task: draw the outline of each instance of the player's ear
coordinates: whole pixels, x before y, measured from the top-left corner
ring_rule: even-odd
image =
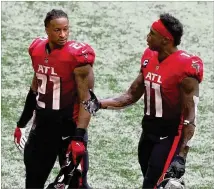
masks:
[[[163,37],[162,39],[162,43],[163,45],[167,45],[169,41],[167,38]]]

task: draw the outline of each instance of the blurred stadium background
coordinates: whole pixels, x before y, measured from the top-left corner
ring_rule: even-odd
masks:
[[[22,110],[27,92],[29,88],[33,73],[27,50],[30,43],[36,36],[45,36],[43,21],[47,12],[54,8],[63,9],[69,15],[71,30],[70,39],[87,42],[96,50],[96,62],[94,67],[95,77],[95,91],[99,98],[108,97],[119,94],[126,90],[137,75],[140,68],[140,60],[142,53],[146,47],[145,39],[152,22],[157,19],[160,13],[169,12],[178,18],[184,25],[184,35],[180,48],[200,56],[204,61],[204,80],[200,87],[200,101],[199,105],[197,131],[193,147],[189,153],[187,161],[187,168],[185,176],[187,188],[197,188],[210,189],[214,187],[214,107],[213,93],[214,89],[214,2],[88,2],[2,2],[1,38],[2,42],[1,73],[2,78],[1,105],[2,120],[1,125],[1,188],[24,188],[24,179],[25,175],[23,161],[23,157],[18,151],[13,143],[13,132],[18,118]],[[143,104],[141,99],[137,104],[124,110],[116,111],[103,110],[93,117],[89,129],[89,141],[90,167],[88,179],[91,186],[98,189],[115,189],[120,188],[127,189],[141,188],[142,178],[137,158],[137,147],[141,129],[141,122],[143,111]],[[57,163],[48,181],[53,179],[58,171]]]

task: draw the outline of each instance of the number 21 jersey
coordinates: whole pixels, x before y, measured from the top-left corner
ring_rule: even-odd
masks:
[[[79,43],[75,41],[69,41],[60,49],[54,49],[49,53],[47,53],[47,49],[48,39],[42,38],[36,38],[32,43],[29,48],[29,53],[31,57],[32,61],[33,68],[36,75],[38,86],[38,91],[37,102],[38,106],[42,108],[49,109],[57,110],[65,108],[72,107],[77,103],[77,90],[75,82],[75,78],[73,73],[75,68],[84,65],[89,64],[93,65],[95,57],[94,50],[87,44],[83,43]]]

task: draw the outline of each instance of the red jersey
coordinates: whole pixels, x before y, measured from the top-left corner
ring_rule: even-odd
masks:
[[[169,120],[180,119],[182,113],[181,108],[180,85],[182,80],[187,77],[193,77],[197,79],[201,83],[203,76],[203,63],[201,59],[195,55],[191,55],[185,52],[186,51],[179,50],[169,56],[161,62],[158,61],[158,52],[146,49],[142,57],[141,62],[141,71],[144,77],[145,89],[144,101],[145,105],[144,112],[145,116],[151,118],[151,119],[156,118],[160,119]]]
[[[38,88],[37,105],[42,108],[49,109],[57,110],[73,106],[77,103],[77,89],[75,83],[74,76],[73,72],[75,68],[82,65],[89,64],[93,65],[95,58],[95,54],[93,49],[87,44],[83,43],[79,43],[75,41],[69,41],[65,44],[63,48],[59,49],[55,49],[48,53],[46,49],[47,47],[48,39],[44,38],[37,38],[32,43],[29,48],[29,53],[31,57],[32,61],[33,68],[38,82]]]

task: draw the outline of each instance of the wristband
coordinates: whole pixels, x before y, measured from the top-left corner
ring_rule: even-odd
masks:
[[[76,128],[75,135],[73,138],[73,140],[79,141],[83,142],[84,141],[84,137],[86,132],[86,129],[82,128]]]

